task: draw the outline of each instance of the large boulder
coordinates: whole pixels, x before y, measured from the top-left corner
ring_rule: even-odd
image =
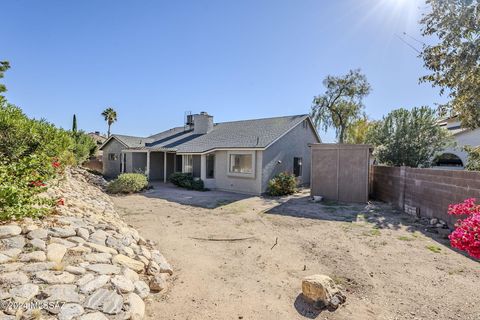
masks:
[[[346,300],[345,296],[336,285],[334,281],[329,277],[325,275],[317,274],[304,278],[302,282],[302,293],[305,299],[313,304],[316,308],[321,309],[326,309],[333,311],[337,309],[339,305],[344,303]]]

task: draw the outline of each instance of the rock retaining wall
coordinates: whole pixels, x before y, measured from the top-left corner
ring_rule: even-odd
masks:
[[[154,248],[153,243],[141,237],[137,231],[124,223],[115,211],[111,199],[102,191],[106,184],[102,177],[96,176],[80,169],[69,169],[61,179],[50,186],[46,195],[63,199],[64,205],[58,206],[57,213],[40,220],[26,219],[22,221],[0,226],[0,319],[74,319],[85,320],[108,319],[143,319],[145,311],[144,299],[150,294],[162,291],[166,287],[168,278],[172,273],[172,268],[160,252]]]

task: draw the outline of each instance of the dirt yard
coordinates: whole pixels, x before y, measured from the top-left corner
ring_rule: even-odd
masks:
[[[137,195],[113,197],[114,203],[127,222],[137,228],[145,237],[156,241],[162,252],[173,265],[175,273],[168,290],[147,303],[147,319],[333,319],[371,320],[386,319],[439,319],[480,320],[480,264],[448,248],[436,235],[429,233],[412,217],[397,212],[382,204],[375,204],[367,206],[309,202],[306,191],[293,197],[277,199],[246,197],[217,191],[201,192],[185,191],[169,186],[158,185],[156,189]],[[324,311],[319,313],[304,303],[300,296],[302,277],[318,273],[327,274],[343,287],[348,301],[335,312]],[[236,241],[209,241],[205,239],[245,239]]]

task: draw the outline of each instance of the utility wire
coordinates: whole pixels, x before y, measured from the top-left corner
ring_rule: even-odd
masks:
[[[397,34],[394,35],[397,37],[405,44],[415,51],[416,53],[421,54],[421,51],[416,48],[408,42],[403,38],[401,37]]]

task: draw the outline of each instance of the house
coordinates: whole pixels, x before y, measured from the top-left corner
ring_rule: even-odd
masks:
[[[463,169],[468,160],[468,154],[462,148],[466,146],[480,146],[480,128],[472,130],[461,127],[461,123],[458,116],[452,116],[439,121],[438,125],[447,129],[451,133],[454,142],[454,146],[449,147],[442,151],[441,153],[434,162],[434,166],[452,169]]]
[[[150,180],[159,180],[165,182],[172,173],[177,172],[191,173],[195,177],[203,179],[206,188],[224,190],[252,194],[261,194],[267,190],[268,181],[277,174],[284,171],[293,172],[298,178],[299,184],[310,184],[310,153],[309,144],[321,142],[309,115],[299,115],[218,123],[214,123],[213,117],[205,112],[197,114],[188,115],[184,126],[173,128],[148,137],[137,137],[113,134],[99,149],[103,150],[103,174],[108,177],[114,177],[123,172],[141,172],[146,174]]]

